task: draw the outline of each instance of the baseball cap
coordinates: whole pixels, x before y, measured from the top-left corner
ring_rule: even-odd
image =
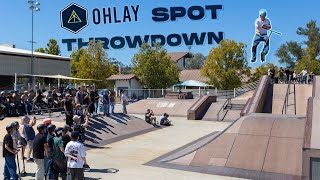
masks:
[[[51,118],[47,118],[43,120],[43,124],[48,125],[52,123],[52,119]]]

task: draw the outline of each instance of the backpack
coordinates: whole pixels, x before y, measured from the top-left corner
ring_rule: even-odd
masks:
[[[35,136],[35,132],[33,128],[33,127],[28,124],[24,124],[24,128],[26,135],[25,139],[28,141],[33,140],[34,140]]]

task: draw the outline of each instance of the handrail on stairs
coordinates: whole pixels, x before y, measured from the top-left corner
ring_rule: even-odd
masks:
[[[291,94],[290,91],[291,83],[289,80],[286,93],[285,98],[285,99],[282,109],[282,114],[287,114],[287,109],[289,105],[289,95]],[[293,91],[294,95],[294,113],[296,116],[296,85],[293,81],[294,89]]]
[[[223,112],[226,108],[228,104],[231,104],[231,98],[228,98],[220,109],[218,113],[217,114],[217,121],[220,121],[220,120],[221,119],[221,120],[222,121],[225,115],[225,113],[222,118],[219,118],[221,117],[220,116],[221,112]]]

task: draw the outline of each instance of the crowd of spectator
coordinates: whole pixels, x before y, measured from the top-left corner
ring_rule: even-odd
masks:
[[[308,84],[312,82],[314,74],[311,72],[310,74],[305,67],[301,72],[297,72],[288,68],[284,68],[280,67],[277,73],[276,70],[273,66],[268,69],[268,75],[270,76],[273,83],[287,83],[285,84],[291,83],[295,83]]]
[[[72,88],[66,88],[58,93],[55,87],[45,94],[39,89],[34,92],[34,90],[26,91],[22,94],[15,92],[6,94],[2,91],[0,101],[1,115],[3,119],[6,116],[18,116],[23,115],[20,123],[16,122],[9,124],[6,128],[7,134],[3,140],[3,156],[5,160],[4,171],[4,179],[18,179],[17,171],[17,167],[15,159],[18,158],[18,152],[21,151],[21,158],[23,162],[22,170],[20,171],[18,160],[18,171],[20,176],[25,170],[25,159],[27,163],[36,163],[37,167],[35,175],[35,180],[52,179],[57,180],[60,176],[63,180],[68,178],[81,180],[84,179],[84,170],[90,168],[86,161],[86,152],[84,146],[86,129],[89,125],[89,117],[98,115],[98,111],[103,111],[103,115],[108,116],[114,113],[116,100],[114,91],[110,90],[103,90],[100,95],[92,86],[80,86],[77,91]],[[44,119],[41,124],[38,124],[36,128],[38,133],[35,132],[34,127],[36,124],[36,115],[45,111],[62,111],[66,114],[64,127],[56,127],[50,118]],[[126,113],[127,98],[123,91],[121,93],[121,101],[123,113]]]

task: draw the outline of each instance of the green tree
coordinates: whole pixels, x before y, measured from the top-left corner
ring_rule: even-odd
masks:
[[[314,49],[316,55],[320,53],[320,29],[317,25],[315,20],[311,20],[308,24],[307,22],[306,28],[300,27],[298,28],[297,33],[299,35],[305,36],[307,37],[307,41],[303,42],[307,45],[308,48],[313,49]]]
[[[47,54],[57,55],[61,55],[60,49],[59,45],[55,39],[50,39],[48,43],[47,44],[47,48],[46,46],[45,50]]]
[[[320,73],[320,59],[318,58],[317,57],[317,50],[314,48],[307,48],[306,51],[307,53],[302,58],[297,61],[295,69],[297,72],[301,72],[302,70],[306,68],[309,71],[307,72],[313,73],[317,75],[319,75]]]
[[[126,65],[122,63],[123,62],[117,60],[113,58],[111,60],[111,64],[113,64],[117,69],[117,71],[118,73],[121,68],[121,74],[128,74],[132,73],[132,66],[130,65]]]
[[[39,48],[35,50],[37,52],[49,54],[54,55],[59,55],[60,57],[61,53],[59,45],[55,39],[50,39],[48,43],[47,42],[47,47],[43,48]]]
[[[251,76],[250,78],[250,82],[253,82],[259,80],[262,76],[267,75],[268,75],[268,71],[270,67],[271,68],[273,65],[275,69],[276,72],[278,72],[277,67],[275,67],[274,64],[270,63],[269,63],[265,65],[262,65],[256,68],[254,72]]]
[[[293,41],[289,41],[282,45],[280,47],[277,51],[275,55],[279,58],[279,63],[282,64],[287,64],[285,65],[289,68],[294,68],[297,61],[302,58],[305,54],[305,50],[303,49],[302,45],[298,43]]]
[[[103,47],[101,42],[96,42],[92,40],[88,44],[88,48],[82,48],[75,52],[71,54],[72,61],[71,66],[71,71],[72,77],[87,79],[93,79],[101,81],[88,81],[84,82],[90,84],[95,83],[98,88],[105,88],[109,85],[106,79],[112,75],[116,73],[116,67],[110,63],[110,61]]]
[[[78,66],[80,59],[80,57],[84,56],[86,50],[83,48],[78,49],[77,51],[73,51],[70,56],[72,60],[71,63],[71,74],[72,76],[76,76],[78,70]]]
[[[194,53],[196,54],[192,54],[192,59],[191,57],[188,61],[187,59],[186,66],[186,68],[189,69],[200,69],[204,63],[204,62],[206,58],[203,54],[199,53]]]
[[[201,74],[204,76],[209,78],[209,83],[220,89],[229,90],[241,86],[241,76],[244,75],[249,76],[250,74],[246,57],[247,57],[246,52],[246,45],[243,43],[238,43],[233,40],[223,40],[217,47],[212,49],[209,54],[207,59],[201,69]]]
[[[35,52],[46,53],[44,48],[39,48],[35,50]]]
[[[305,68],[310,72],[312,72],[316,74],[320,74],[320,69],[319,71],[320,63],[319,57],[320,53],[320,28],[317,26],[316,21],[312,20],[306,24],[306,27],[299,27],[296,33],[299,35],[306,37],[306,41],[304,41],[302,45],[297,42],[292,42],[294,41],[287,42],[278,49],[276,55],[280,59],[279,62],[282,63],[286,63],[290,68],[294,68],[295,70],[300,71]]]
[[[160,46],[160,44],[155,44],[152,46],[146,43],[143,43],[140,48],[138,53],[135,54],[132,60],[133,69],[133,73],[137,76],[144,87],[149,88],[155,89],[160,88],[166,88],[178,82],[179,80],[179,72],[178,68],[174,62],[170,58],[167,54],[167,51]]]

